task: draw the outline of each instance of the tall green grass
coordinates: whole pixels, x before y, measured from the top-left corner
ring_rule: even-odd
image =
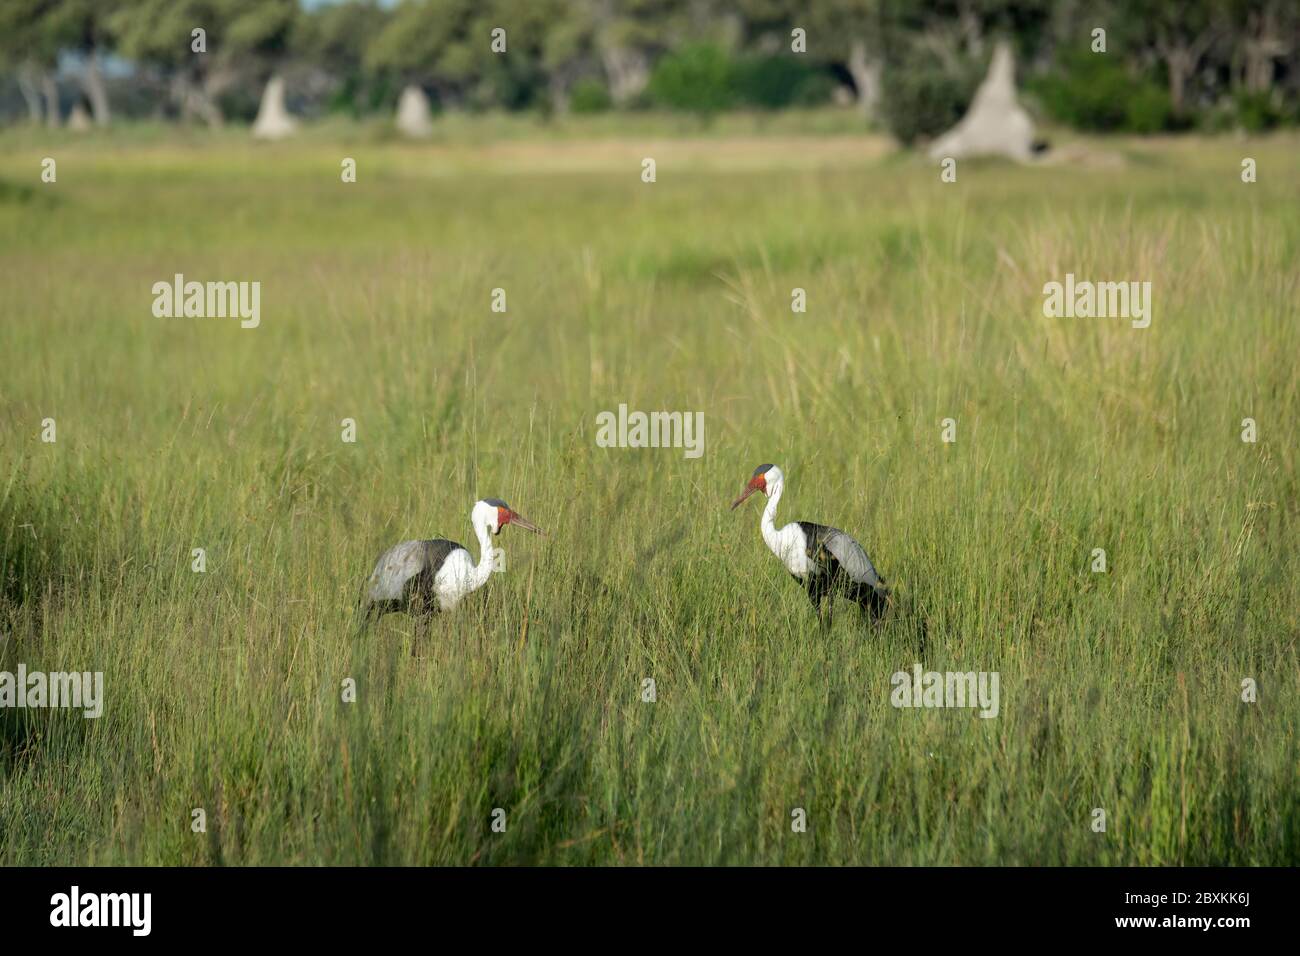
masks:
[[[501,164],[491,148],[324,141],[260,148],[220,139],[37,142],[14,133],[0,159],[0,669],[103,670],[108,703],[99,721],[60,711],[0,711],[0,862],[11,864],[530,863],[1293,864],[1300,858],[1297,483],[1300,220],[1293,139],[1109,143],[1128,157],[1121,170],[964,164],[955,185],[910,158],[851,161],[812,138],[726,170],[726,149],[660,164],[655,185],[641,183],[638,146],[572,169],[543,142]],[[396,615],[354,639],[351,607],[377,553],[405,537],[446,536],[473,545],[470,504],[496,494],[551,532],[543,539],[505,529],[506,573],[427,631]],[[759,539],[757,502],[733,514],[726,507],[760,461],[786,469],[783,515],[840,525],[862,541],[899,597],[895,615],[873,631],[843,607],[828,632]],[[1000,671],[1001,715],[890,707],[890,675],[919,661],[929,669]],[[1044,319],[1041,287],[1064,276],[1154,283],[1154,323],[1142,332],[1117,319]],[[707,454],[596,448],[595,415],[619,406],[705,412]],[[262,323],[153,317],[150,285],[179,271],[189,278],[262,281]],[[58,157],[58,184],[38,183],[43,155]],[[1238,181],[1241,155],[1259,160],[1259,183]],[[339,183],[341,157],[358,159],[359,183]],[[808,313],[790,313],[793,287],[808,290]],[[1239,440],[1243,417],[1260,423],[1256,445]],[[488,310],[494,287],[507,290],[508,314]],[[1108,573],[1090,572],[1092,548],[1107,550]],[[941,419],[957,419],[957,443],[940,442]],[[358,421],[357,444],[340,441],[341,419]],[[39,441],[43,418],[57,419],[57,443]],[[1241,702],[1244,677],[1258,681],[1258,703]],[[792,809],[807,810],[808,832],[791,832]],[[206,574],[189,570],[194,547],[208,553]],[[208,832],[191,832],[191,810],[202,807]],[[357,703],[340,701],[345,678],[357,681]]]

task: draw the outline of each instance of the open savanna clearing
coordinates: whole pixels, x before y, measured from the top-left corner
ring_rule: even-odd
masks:
[[[335,128],[269,147],[226,133],[3,134],[0,152],[0,670],[103,672],[104,714],[0,709],[0,863],[369,863],[1294,864],[1300,858],[1297,495],[1300,327],[1300,138],[1073,141],[1079,161],[1027,167],[971,162],[947,185],[934,165],[872,137],[763,132],[444,139],[416,147]],[[354,637],[352,610],[377,554],[401,539],[449,537],[478,552],[467,517],[476,499],[497,496],[549,531],[544,538],[503,529],[504,573],[428,629],[395,615]],[[759,504],[727,510],[759,463],[786,472],[780,519],[824,521],[857,537],[895,592],[894,611],[875,629],[842,606],[828,630],[759,537]],[[924,669],[1000,674],[999,714],[890,706],[892,674]],[[596,416],[620,407],[704,414],[704,452],[598,447]],[[1066,278],[1151,282],[1151,320],[1045,317],[1043,286]],[[153,285],[185,279],[260,283],[260,321],[155,316]],[[40,182],[42,158],[57,159],[57,183]],[[1258,183],[1240,181],[1245,156],[1258,161]],[[357,183],[340,182],[342,159],[356,159]],[[657,158],[657,182],[641,182],[645,156]]]

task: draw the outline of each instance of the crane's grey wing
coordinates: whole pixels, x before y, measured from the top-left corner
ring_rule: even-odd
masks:
[[[380,556],[366,585],[366,597],[372,602],[404,601],[409,597],[411,589],[427,579],[431,588],[433,577],[448,555],[462,547],[457,543],[443,539],[408,541],[395,545]]]
[[[883,589],[884,583],[865,551],[857,541],[847,534],[832,528],[824,543],[826,548],[836,559],[844,570],[854,581],[868,585],[878,590]]]
[[[865,551],[857,541],[841,530],[821,525],[801,522],[807,537],[810,556],[815,560],[820,548],[829,553],[839,565],[841,570],[853,581],[868,585],[876,590],[883,590],[885,585]]]

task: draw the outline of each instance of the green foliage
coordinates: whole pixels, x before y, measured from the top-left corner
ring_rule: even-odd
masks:
[[[1060,122],[1088,131],[1152,133],[1168,129],[1172,120],[1172,108],[1167,90],[1148,77],[1134,75],[1116,55],[1077,51],[1063,56],[1050,74],[1032,83],[1031,88],[1050,115]]]
[[[296,55],[331,73],[344,76],[357,87],[363,84],[363,67],[366,49],[384,27],[391,12],[376,0],[351,0],[351,2],[323,4],[306,11],[296,23],[292,43]]]
[[[599,79],[592,77],[587,77],[576,82],[571,92],[570,101],[570,107],[573,112],[579,114],[590,114],[604,112],[612,107],[612,101],[607,86]]]
[[[1271,130],[1282,124],[1286,118],[1286,113],[1273,96],[1266,93],[1241,91],[1232,100],[1238,126],[1245,131],[1255,133]]]
[[[0,206],[10,203],[27,203],[39,198],[40,194],[32,184],[23,182],[11,182],[0,178]]]
[[[941,134],[960,119],[972,99],[982,74],[979,64],[965,64],[959,73],[943,65],[933,54],[918,50],[905,59],[887,62],[882,78],[882,116],[887,127],[898,141],[906,145]]]
[[[520,56],[495,56],[485,62],[481,78],[473,88],[469,101],[470,106],[478,109],[503,108],[509,110],[527,109],[543,103],[545,99],[545,78],[536,62]]]
[[[487,41],[490,30],[473,0],[409,0],[398,5],[383,27],[365,48],[364,63],[368,69],[390,71],[401,77],[404,82],[434,82],[442,98],[463,96],[480,76],[490,54]]]
[[[1092,131],[1116,131],[1122,128],[1126,120],[1125,103],[1130,91],[1130,80],[1121,63],[1114,57],[1086,52],[1076,53],[1065,58],[1054,72],[1030,85],[1049,114],[1058,121]]]
[[[1125,128],[1131,132],[1143,134],[1157,133],[1172,128],[1174,121],[1172,105],[1168,92],[1164,87],[1150,81],[1135,83],[1125,104]]]
[[[712,44],[699,43],[686,46],[660,60],[651,77],[646,93],[652,105],[709,116],[731,106],[743,106],[775,111],[797,105],[816,105],[828,101],[834,84],[828,74],[804,57],[789,55],[751,55],[734,59],[721,48]]]
[[[392,105],[394,90],[418,83],[441,109],[549,111],[562,107],[575,79],[600,80],[622,109],[656,106],[710,117],[733,107],[771,111],[828,102],[837,84],[874,76],[885,63],[884,121],[907,144],[936,134],[958,117],[982,74],[969,68],[1001,36],[1014,42],[1024,84],[1033,86],[1054,119],[1086,131],[1152,132],[1193,128],[1267,131],[1300,119],[1294,107],[1300,48],[1286,40],[1300,33],[1300,8],[1293,3],[1133,0],[1100,17],[1085,6],[1034,0],[925,4],[901,0],[825,0],[811,5],[785,0],[741,0],[733,5],[681,0],[621,0],[597,3],[557,0],[345,0],[307,4],[297,0],[8,0],[0,5],[0,81],[19,77],[21,98],[0,98],[7,115],[40,113],[37,91],[59,64],[115,63],[113,55],[146,67],[129,80],[113,69],[106,94],[133,115],[171,114],[218,123],[221,111],[242,118],[272,71],[287,77],[296,108],[309,115],[327,110],[361,115]],[[1110,52],[1101,56],[1079,50],[1098,22],[1106,22]],[[602,97],[591,84],[579,95],[578,112],[604,110]],[[509,32],[509,54],[491,53],[487,40],[496,26]],[[805,54],[788,53],[793,26],[807,30]],[[207,54],[191,54],[191,30],[207,29]],[[104,89],[87,70],[88,90]],[[1238,84],[1260,92],[1238,95]]]
[[[716,45],[705,43],[692,43],[666,55],[656,64],[647,88],[650,97],[654,103],[667,108],[692,112],[707,118],[732,105],[736,99],[733,87],[733,64],[726,52]]]
[[[1255,134],[1269,132],[1300,120],[1300,108],[1288,109],[1286,102],[1270,94],[1242,90],[1201,112],[1197,119],[1198,128],[1208,132],[1219,133],[1240,131]]]
[[[191,51],[191,32],[197,28],[204,28],[207,39],[207,59],[220,59],[224,66],[245,65],[283,57],[288,53],[291,38],[297,35],[297,21],[301,11],[295,0],[132,0],[118,5],[110,21],[122,53],[145,62],[169,67],[184,66],[200,67]]]
[[[814,105],[828,101],[834,83],[827,74],[810,63],[807,57],[791,55],[743,56],[734,62],[731,72],[731,81],[736,101],[741,104],[771,110],[786,108],[795,105]]]

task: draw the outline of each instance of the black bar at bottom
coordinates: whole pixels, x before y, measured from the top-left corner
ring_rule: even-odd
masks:
[[[848,933],[866,943],[882,929],[929,942],[947,939],[1095,938],[1186,941],[1193,937],[1228,945],[1294,928],[1296,876],[1290,869],[454,869],[233,868],[229,869],[8,869],[0,870],[0,904],[7,943],[35,936],[49,939],[164,941],[325,943],[374,942],[377,935],[461,931],[495,945],[508,938],[589,940],[611,946],[678,939],[664,934],[689,924],[692,942],[771,943],[774,932]]]

